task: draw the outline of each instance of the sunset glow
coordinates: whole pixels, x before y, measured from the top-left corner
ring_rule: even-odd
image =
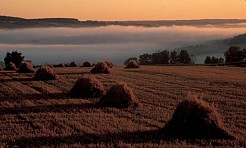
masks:
[[[2,0],[0,6],[0,15],[15,16],[30,18],[58,17],[70,17],[77,18],[81,20],[89,20],[87,19],[96,20],[150,20],[183,19],[206,19],[221,18],[219,19],[227,18],[246,19],[246,0],[198,0],[200,1],[194,0],[116,0],[65,0]]]

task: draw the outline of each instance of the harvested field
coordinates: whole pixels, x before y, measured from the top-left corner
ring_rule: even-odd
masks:
[[[246,134],[246,68],[226,67],[184,66],[141,66],[141,69],[125,69],[124,67],[114,66],[110,75],[104,74],[94,74],[94,76],[101,81],[107,90],[118,81],[122,81],[126,82],[133,87],[135,94],[142,106],[135,109],[123,109],[96,107],[95,104],[99,99],[94,99],[88,98],[84,99],[71,97],[67,94],[73,86],[78,78],[85,74],[90,74],[91,68],[54,68],[54,72],[59,78],[55,80],[39,81],[32,80],[35,74],[18,73],[6,71],[0,71],[0,142],[2,146],[37,147],[50,147],[54,146],[63,147],[102,146],[109,147],[122,146],[171,147],[180,147],[205,146],[209,147],[218,146],[245,147]],[[222,120],[228,129],[239,137],[239,139],[233,140],[207,140],[203,139],[189,140],[182,140],[168,139],[158,132],[171,118],[177,104],[185,99],[189,91],[202,94],[204,100],[215,107],[222,118]]]

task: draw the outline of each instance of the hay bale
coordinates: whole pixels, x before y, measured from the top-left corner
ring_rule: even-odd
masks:
[[[71,62],[69,66],[72,67],[78,67],[79,65],[75,62]]]
[[[19,70],[16,71],[19,73],[34,73],[35,71],[31,62],[25,62],[20,65]]]
[[[3,71],[4,69],[1,65],[0,67],[0,71]]]
[[[17,70],[16,65],[12,62],[11,62],[8,64],[7,65],[5,68],[5,70],[10,71],[12,71]]]
[[[41,67],[41,65],[34,65],[33,68],[37,68]]]
[[[65,67],[65,64],[61,63],[56,66],[58,67]]]
[[[139,68],[139,67],[138,63],[134,60],[130,60],[126,67],[127,68]]]
[[[54,68],[54,66],[50,64],[46,64],[40,67],[45,67]]]
[[[82,66],[83,67],[92,67],[92,63],[88,61],[85,61]]]
[[[127,83],[123,82],[121,82],[111,87],[105,95],[101,97],[99,102],[98,103],[99,106],[103,107],[107,107],[124,108],[132,108],[139,107],[140,105],[137,98],[134,94],[132,88],[127,85]]]
[[[109,66],[107,67],[113,68],[114,64],[110,61],[103,61]]]
[[[205,102],[200,99],[194,98],[190,98],[192,99],[187,99],[178,104],[174,113],[170,121],[168,121],[164,128],[161,130],[166,136],[171,138],[190,139],[233,139],[236,137],[230,133],[223,125],[221,120],[217,113],[214,109],[213,107],[209,106],[209,104]]]
[[[94,68],[90,71],[92,74],[100,73],[109,74],[110,73],[108,65],[104,62],[100,62],[96,64]]]
[[[54,74],[53,69],[47,66],[42,66],[44,67],[39,68],[35,75],[34,79],[37,80],[54,80],[56,79],[56,75]]]
[[[95,98],[100,97],[105,94],[105,90],[103,84],[97,79],[91,76],[85,76],[80,78],[76,81],[76,82],[72,89],[71,89],[69,93],[72,97],[83,98]]]

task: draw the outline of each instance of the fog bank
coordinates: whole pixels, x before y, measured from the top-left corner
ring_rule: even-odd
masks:
[[[139,55],[146,52],[149,53],[160,50],[177,48],[177,47],[200,44],[212,40],[224,39],[230,37],[246,32],[246,28],[227,28],[203,27],[180,26],[147,28],[143,27],[121,26],[109,26],[105,27],[83,28],[36,28],[24,29],[4,30],[0,30],[0,60],[3,59],[7,51],[17,50],[22,52],[26,59],[30,59],[36,64],[40,64],[49,63],[53,64],[61,62],[65,62],[76,61],[81,63],[85,60],[89,60],[94,62],[107,59],[113,61],[114,63],[122,65],[123,61],[130,57]],[[213,50],[216,54],[216,49]]]

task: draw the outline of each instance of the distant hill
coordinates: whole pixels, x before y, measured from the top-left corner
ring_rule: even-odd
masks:
[[[226,42],[231,45],[235,45],[233,44],[238,45],[245,45],[246,43],[246,34],[242,34],[237,36],[236,36],[230,39],[229,39],[223,41]]]
[[[13,28],[27,28],[46,27],[79,27],[94,26],[98,26],[105,25],[105,23],[96,21],[79,21],[78,19],[70,18],[46,18],[32,19],[28,19],[17,17],[4,16],[0,16],[0,28],[10,29]]]
[[[191,46],[187,46],[174,49],[174,50],[178,51],[182,50],[186,50],[192,55],[194,55],[194,61],[197,63],[203,63],[203,61],[207,55],[209,56],[213,56],[220,57],[224,58],[224,52],[230,48],[232,46],[238,46],[243,49],[246,49],[246,34],[242,34],[231,38],[220,40],[209,41],[203,44],[200,44]],[[196,59],[199,59],[197,62]]]
[[[15,21],[16,23],[19,22],[36,22],[40,21],[38,22],[43,21],[47,22],[60,23],[78,23],[79,21],[78,19],[70,18],[48,18],[32,19],[28,19],[17,17],[4,16],[0,16],[0,21],[3,22],[9,22],[13,21],[11,22]]]
[[[166,20],[144,21],[92,21],[94,20],[79,21],[78,19],[72,18],[47,18],[31,19],[27,19],[18,17],[4,16],[0,16],[0,28],[10,29],[13,28],[20,28],[41,27],[82,27],[101,26],[112,25],[133,26],[151,27],[170,26],[185,26],[183,25],[192,26],[198,26],[196,27],[205,26],[206,26],[229,27],[234,24],[241,24],[246,26],[246,24],[242,24],[246,22],[246,20],[242,19],[212,19],[190,20]]]

